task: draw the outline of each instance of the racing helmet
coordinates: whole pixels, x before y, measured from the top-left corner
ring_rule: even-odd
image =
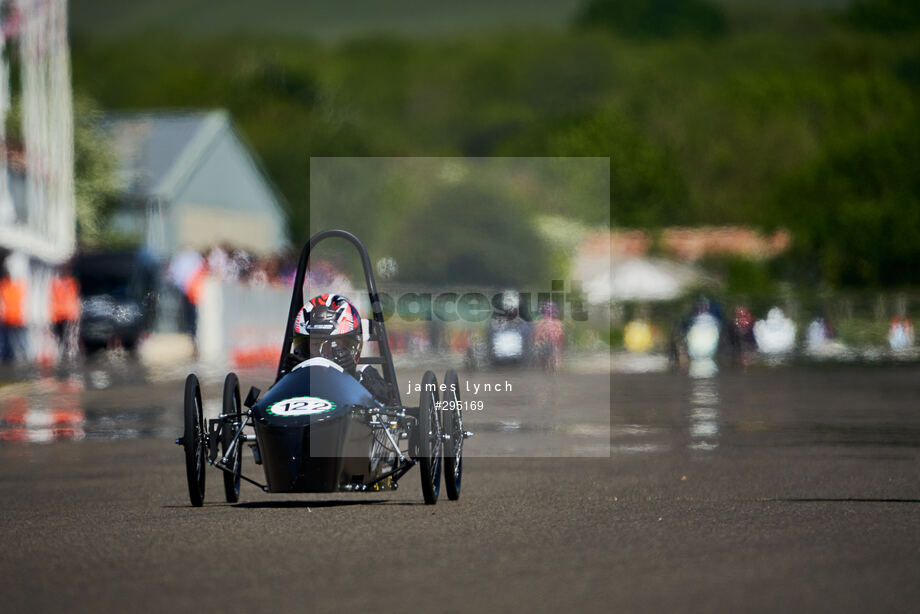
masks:
[[[360,315],[355,306],[344,297],[336,294],[322,294],[312,299],[303,306],[295,319],[293,335],[293,353],[301,358],[324,357],[334,362],[347,371],[354,374],[362,347],[362,331]]]

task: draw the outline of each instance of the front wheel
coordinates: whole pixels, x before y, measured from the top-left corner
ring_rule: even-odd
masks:
[[[446,436],[443,453],[445,487],[450,500],[458,500],[460,495],[462,472],[462,451],[464,436],[460,404],[460,388],[457,374],[454,370],[450,370],[445,374],[444,383],[445,391],[442,405],[443,429]]]
[[[440,488],[442,435],[436,376],[432,371],[428,371],[424,374],[421,384],[421,395],[415,439],[416,443],[416,457],[420,470],[423,495],[426,504],[436,504]]]
[[[205,484],[207,460],[207,434],[204,424],[200,387],[198,379],[194,374],[189,374],[186,380],[184,395],[184,427],[183,444],[185,453],[188,488],[191,505],[198,507],[203,505],[205,493]]]
[[[221,453],[225,458],[238,430],[242,428],[241,399],[238,379],[235,373],[229,373],[226,377],[223,390],[223,414],[228,417],[224,419],[221,429]],[[228,460],[228,466],[232,468],[232,472],[223,471],[225,498],[228,503],[236,503],[239,499],[241,477],[242,441],[237,440],[233,453]]]

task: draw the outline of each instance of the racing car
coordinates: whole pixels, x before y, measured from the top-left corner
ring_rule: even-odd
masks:
[[[231,371],[224,380],[222,409],[218,417],[205,421],[199,380],[194,373],[187,376],[184,393],[184,433],[176,442],[184,448],[189,499],[192,506],[202,506],[205,498],[206,469],[209,464],[222,472],[226,502],[238,502],[242,480],[271,493],[315,493],[395,490],[401,477],[418,464],[425,504],[437,503],[443,470],[448,499],[458,500],[461,489],[463,441],[473,434],[463,429],[458,376],[449,369],[440,385],[430,369],[423,375],[419,406],[407,406],[402,403],[368,250],[356,236],[344,230],[331,229],[314,234],[301,251],[275,381],[262,397],[260,389],[252,387],[242,404],[238,376]],[[379,356],[359,358],[361,363],[380,365],[385,385],[383,393],[373,394],[350,373],[324,355],[291,361],[295,319],[304,305],[303,286],[311,252],[318,243],[331,237],[349,241],[360,254],[373,318],[366,323],[367,341],[377,343]],[[243,446],[251,445],[253,460],[264,469],[264,483],[242,473]]]

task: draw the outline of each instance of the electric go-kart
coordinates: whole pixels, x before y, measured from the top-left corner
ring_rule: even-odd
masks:
[[[458,500],[461,488],[463,440],[473,434],[463,430],[457,373],[450,369],[439,387],[435,373],[427,370],[421,383],[420,405],[413,408],[402,404],[369,255],[359,238],[343,230],[325,230],[314,235],[304,247],[300,255],[280,359],[274,383],[261,398],[259,389],[252,387],[242,405],[238,377],[230,372],[224,382],[222,411],[218,417],[205,422],[199,380],[191,373],[185,383],[183,436],[175,442],[184,446],[190,502],[194,507],[204,504],[206,469],[209,464],[223,472],[226,502],[238,502],[242,479],[272,493],[300,493],[357,492],[396,489],[399,479],[414,466],[419,464],[424,502],[436,504],[440,488],[442,461],[448,498]],[[317,356],[290,366],[294,319],[304,303],[303,286],[311,252],[322,239],[341,238],[351,242],[361,257],[373,318],[364,328],[367,342],[377,342],[379,357],[361,357],[360,363],[380,365],[386,385],[386,398],[375,397],[357,379],[331,360]],[[245,444],[251,445],[254,461],[264,468],[265,484],[242,473],[242,451]]]

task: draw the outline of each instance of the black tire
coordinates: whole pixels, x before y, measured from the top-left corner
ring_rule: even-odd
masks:
[[[223,391],[223,415],[232,416],[232,421],[224,421],[221,430],[221,455],[225,456],[237,432],[242,426],[241,400],[239,382],[235,373],[229,373],[225,379]],[[225,498],[228,503],[237,503],[239,498],[241,480],[242,442],[238,441],[230,465],[233,469],[232,473],[224,471],[223,476]]]
[[[436,504],[439,495],[441,471],[441,450],[442,446],[440,416],[440,412],[437,406],[438,402],[437,382],[435,374],[431,371],[427,371],[424,375],[421,384],[422,389],[419,408],[418,423],[415,436],[416,448],[416,459],[419,465],[424,499],[426,504]]]
[[[183,443],[185,452],[188,487],[191,505],[198,507],[203,505],[205,493],[205,484],[207,461],[207,433],[204,423],[200,389],[198,378],[193,374],[189,374],[185,383],[184,406],[184,428]]]
[[[461,487],[462,469],[463,426],[460,405],[460,389],[457,373],[453,370],[448,370],[445,375],[443,383],[446,389],[444,395],[441,414],[444,433],[449,436],[443,446],[444,480],[448,498],[453,501],[459,499]]]

